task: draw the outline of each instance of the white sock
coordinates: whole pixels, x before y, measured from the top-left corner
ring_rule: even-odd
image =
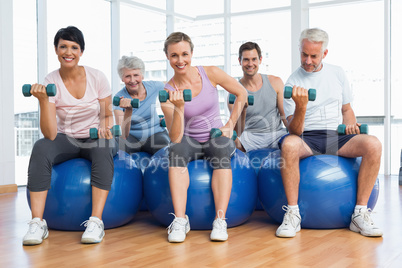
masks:
[[[358,213],[362,211],[366,211],[367,209],[367,205],[365,206],[360,205],[356,205],[355,208],[355,213]]]
[[[294,205],[292,206],[288,205],[289,209],[294,210],[299,210],[299,209],[298,205]]]

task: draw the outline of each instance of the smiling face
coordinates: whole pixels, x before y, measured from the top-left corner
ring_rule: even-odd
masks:
[[[125,84],[126,88],[129,92],[129,93],[133,93],[134,91],[138,91],[141,85],[142,85],[142,81],[144,77],[139,69],[128,69],[124,68],[123,71],[122,80]]]
[[[242,53],[242,57],[238,59],[240,64],[242,67],[242,71],[243,69],[244,76],[253,76],[258,73],[259,67],[261,63],[262,58],[263,57],[259,58],[258,53],[256,49],[251,49],[253,50],[244,50]]]
[[[327,48],[323,53],[322,50],[322,42],[312,42],[306,39],[304,39],[300,48],[301,56],[301,65],[303,69],[307,72],[317,72],[321,70],[322,66],[322,61],[326,56],[328,52]]]
[[[55,49],[59,61],[63,67],[72,67],[78,65],[79,60],[83,53],[79,44],[73,41],[63,40],[65,39],[60,39],[57,46]]]
[[[188,71],[191,66],[192,53],[190,44],[186,41],[179,41],[181,42],[171,44],[167,47],[167,51],[166,55],[168,60],[169,60],[171,67],[174,69],[175,73],[182,73]]]

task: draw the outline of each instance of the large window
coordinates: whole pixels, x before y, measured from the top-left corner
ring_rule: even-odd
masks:
[[[33,97],[29,98],[22,96],[22,84],[32,84],[37,82],[37,56],[36,1],[28,0],[14,0],[13,5],[14,10],[13,15],[14,26],[13,30],[14,42],[14,114],[15,152],[15,163],[16,167],[15,171],[16,185],[25,185],[27,181],[27,168],[33,144],[39,138],[38,117],[38,102]]]
[[[244,43],[250,41],[258,43],[262,51],[262,55],[263,59],[259,69],[260,73],[269,74],[278,76],[285,82],[291,73],[291,40],[290,11],[285,11],[281,12],[275,12],[255,15],[239,16],[231,18],[232,26],[231,52],[232,56],[231,63],[231,76],[238,78],[244,76],[238,60],[238,51],[240,46]]]
[[[147,11],[139,8],[122,4],[120,11],[120,52],[121,56],[135,56],[141,58],[144,62],[146,71],[144,75],[146,80],[166,81],[166,58],[163,51],[163,46],[166,35],[166,16],[155,12]],[[117,72],[117,66],[112,66],[112,71]]]
[[[391,3],[391,174],[398,174],[400,166],[400,157],[402,146],[402,107],[401,103],[402,99],[402,79],[400,75],[402,72],[402,52],[400,48],[402,47],[402,17],[399,15],[402,11],[402,1],[396,0],[392,0]]]
[[[345,70],[351,86],[353,97],[352,107],[360,123],[368,123],[370,134],[377,136],[383,143],[384,139],[384,37],[384,32],[383,1],[372,1],[360,3],[347,4],[310,9],[309,17],[310,19],[310,27],[318,27],[326,31],[329,35],[328,55],[323,61],[340,66]],[[380,173],[384,173],[383,158]],[[356,14],[359,14],[357,19]]]
[[[220,14],[223,14],[224,10],[224,0],[208,0],[198,1],[178,0],[174,0],[174,11],[180,14],[181,14],[192,17],[201,16]]]
[[[48,71],[50,72],[60,67],[59,63],[55,54],[53,43],[54,37],[57,31],[61,28],[69,26],[74,26],[80,29],[83,33],[85,41],[85,50],[83,55],[80,60],[80,65],[86,65],[101,70],[107,77],[110,83],[111,79],[111,40],[110,3],[107,1],[96,0],[96,1],[70,0],[62,4],[58,1],[47,1],[47,10],[48,62]]]
[[[271,0],[267,1],[255,0],[247,0],[246,2],[243,0],[231,0],[231,10],[233,13],[240,12],[251,11],[275,8],[285,7],[290,5],[291,0]],[[254,24],[254,26],[258,25],[253,22],[249,24]]]

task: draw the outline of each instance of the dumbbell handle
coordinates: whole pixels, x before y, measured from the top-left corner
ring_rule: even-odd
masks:
[[[210,136],[212,140],[212,138],[220,137],[222,135],[222,131],[220,129],[216,128],[212,128],[210,132]],[[237,134],[235,130],[233,130],[232,140],[236,140],[237,136]]]
[[[133,108],[139,108],[140,104],[139,99],[135,99],[137,98],[133,99],[132,99],[130,103]],[[119,96],[115,96],[113,99],[113,105],[116,106],[120,106],[120,104],[121,98]]]
[[[165,115],[159,115],[160,121],[160,126],[162,127],[166,127],[166,122],[164,116]]]
[[[248,95],[247,102],[248,100],[248,105],[252,106],[254,103],[254,96],[252,95]],[[230,104],[234,104],[236,97],[234,94],[230,94],[229,97],[229,102]]]
[[[293,88],[289,86],[286,86],[284,92],[284,98],[289,99],[293,96],[292,95]],[[308,90],[308,95],[309,101],[315,101],[316,97],[316,90],[311,88],[311,89]]]
[[[122,134],[121,126],[119,125],[114,125],[110,130],[112,134],[114,137],[119,136],[123,135]],[[91,128],[89,132],[90,134],[90,138],[94,140],[95,140],[99,138],[98,133],[98,129],[96,128]]]
[[[191,101],[192,99],[192,94],[191,89],[184,89],[183,92],[183,98],[185,102]],[[160,90],[159,93],[159,101],[162,102],[166,102],[169,98],[169,93],[164,90]]]
[[[46,92],[48,96],[55,96],[57,91],[56,86],[55,84],[48,84],[46,87]],[[30,91],[31,91],[31,84],[24,84],[22,87],[22,92],[25,97],[30,97],[32,95]]]
[[[340,124],[337,129],[338,135],[345,135],[346,131],[346,125],[342,124]],[[368,134],[368,125],[366,124],[361,124],[361,126],[359,126],[360,133],[363,134]]]

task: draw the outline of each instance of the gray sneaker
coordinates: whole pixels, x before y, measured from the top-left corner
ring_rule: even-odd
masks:
[[[280,237],[289,238],[296,236],[296,232],[299,232],[301,229],[301,217],[298,209],[296,210],[291,209],[287,206],[283,206],[282,209],[286,212],[284,216],[282,224],[279,226],[276,232],[276,236]]]
[[[175,216],[175,214],[171,213],[175,217],[172,223],[167,227],[168,233],[168,241],[172,243],[179,243],[184,241],[186,237],[186,234],[190,231],[190,227],[189,220],[188,216],[186,214],[186,218],[180,218]]]
[[[29,228],[27,232],[23,238],[23,245],[36,245],[40,244],[44,241],[43,240],[47,238],[49,233],[46,221],[44,219],[40,221],[40,218],[34,218],[27,224],[29,224]]]
[[[370,216],[372,212],[371,209],[360,209],[358,213],[354,212],[351,218],[350,229],[351,231],[359,233],[363,235],[363,236],[376,237],[381,237],[383,234],[382,230],[376,226],[374,224]]]
[[[81,243],[88,244],[99,243],[102,241],[105,234],[103,221],[96,217],[91,216],[88,220],[83,222],[81,226],[83,223],[86,228],[85,232],[83,234],[81,239]]]

